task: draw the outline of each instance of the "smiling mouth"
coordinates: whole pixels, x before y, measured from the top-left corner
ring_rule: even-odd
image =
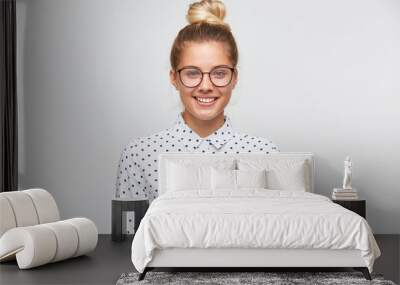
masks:
[[[218,99],[220,97],[197,97],[195,96],[193,97],[200,106],[210,106],[214,104]]]

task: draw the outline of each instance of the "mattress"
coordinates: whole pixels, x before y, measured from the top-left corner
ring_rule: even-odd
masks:
[[[307,192],[283,190],[271,190],[254,188],[237,191],[223,190],[214,191],[189,189],[185,191],[167,192],[161,195],[153,201],[141,222],[132,243],[131,259],[136,269],[141,273],[148,263],[152,260],[156,249],[180,248],[219,249],[223,248],[270,249],[306,249],[359,250],[366,266],[372,272],[374,260],[381,255],[373,235],[372,231],[365,219],[351,211],[344,208],[322,195]]]

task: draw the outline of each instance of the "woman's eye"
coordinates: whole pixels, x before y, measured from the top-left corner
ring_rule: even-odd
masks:
[[[185,74],[190,77],[195,77],[200,76],[200,72],[196,70],[189,70],[188,72],[187,70]]]
[[[216,70],[218,71],[214,71],[212,74],[215,76],[219,77],[223,77],[227,75],[227,72],[224,70]]]

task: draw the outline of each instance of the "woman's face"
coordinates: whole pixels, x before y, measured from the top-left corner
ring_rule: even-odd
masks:
[[[189,112],[192,116],[200,120],[210,120],[215,119],[218,115],[223,114],[224,109],[230,100],[231,94],[237,82],[237,71],[236,68],[231,81],[227,86],[221,87],[214,86],[210,79],[209,74],[204,74],[201,83],[195,87],[186,87],[181,81],[177,72],[173,70],[170,71],[170,78],[171,82],[179,92],[182,103],[185,107],[185,111]],[[200,43],[190,42],[186,44],[181,56],[177,70],[189,66],[194,66],[198,68],[203,72],[210,72],[214,67],[223,65],[233,67],[232,63],[230,62],[226,48],[224,44],[219,42],[204,42]],[[210,102],[199,102],[204,99],[208,101],[214,100]]]

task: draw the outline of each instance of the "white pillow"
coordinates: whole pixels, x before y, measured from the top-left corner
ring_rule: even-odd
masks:
[[[237,182],[237,187],[238,189],[243,188],[267,188],[267,173],[266,169],[255,169],[253,170],[236,170]]]
[[[218,169],[214,167],[211,167],[211,188],[212,190],[225,189],[236,189],[236,170],[232,169]]]
[[[309,175],[307,165],[305,160],[285,159],[277,159],[267,158],[265,159],[240,159],[237,161],[238,165],[238,169],[243,170],[267,169],[267,188],[277,190],[309,191],[311,191],[308,176]]]
[[[190,189],[205,189],[210,188],[209,178],[208,180],[210,168],[206,166],[184,165],[172,162],[168,164],[169,170],[169,175],[167,179],[167,191],[182,191]]]
[[[217,169],[213,167],[211,169],[211,189],[214,190],[224,189],[237,190],[243,188],[266,188],[267,184],[267,178],[265,169],[257,170],[259,169],[251,170],[241,170],[221,169]]]
[[[179,159],[171,161],[168,161],[167,166],[166,191],[180,191],[192,189],[204,189],[211,190],[211,167],[218,169],[234,169],[236,164],[235,159],[221,159],[213,161],[211,157],[211,159],[206,159],[203,161],[198,161],[194,162],[190,160],[184,159]]]

